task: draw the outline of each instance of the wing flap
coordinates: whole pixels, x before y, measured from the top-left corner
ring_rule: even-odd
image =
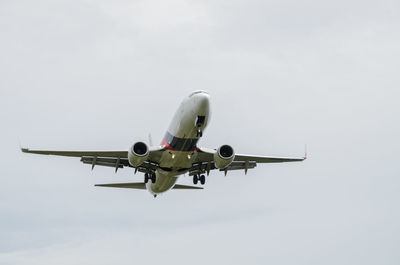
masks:
[[[220,169],[220,171],[225,171],[225,170],[229,171],[234,170],[243,170],[252,169],[256,167],[257,166],[256,162],[237,162],[233,161],[226,169]]]
[[[217,169],[214,162],[210,162],[208,163],[200,163],[193,166],[189,171],[189,176],[203,174],[207,173],[208,170],[212,170]],[[252,169],[256,167],[257,166],[256,162],[235,161],[226,168],[224,169],[218,169],[221,171],[242,170]]]

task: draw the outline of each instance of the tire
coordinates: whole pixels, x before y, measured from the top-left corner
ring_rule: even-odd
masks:
[[[193,184],[197,185],[198,181],[199,180],[197,175],[194,175],[193,178]]]
[[[151,177],[152,184],[153,183],[157,182],[156,181],[156,175],[154,172]]]
[[[147,173],[145,173],[144,178],[144,182],[147,183],[148,183],[149,179],[149,177]]]
[[[205,183],[205,175],[201,175],[200,178],[200,182],[203,186]]]

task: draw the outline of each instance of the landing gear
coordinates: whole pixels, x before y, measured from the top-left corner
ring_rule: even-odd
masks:
[[[153,172],[151,175],[151,179],[152,183],[155,183],[156,181],[156,173]]]
[[[201,175],[200,177],[200,181],[201,185],[204,185],[205,183],[205,175]]]
[[[198,180],[198,175],[194,175],[193,178],[193,184],[197,185],[199,178]]]
[[[150,179],[152,183],[155,183],[156,181],[156,173],[152,172],[150,173],[145,173],[144,178],[144,182],[147,183],[148,183],[148,182]]]
[[[193,178],[193,182],[196,186],[199,181],[200,181],[201,185],[204,185],[205,183],[205,175],[194,175]]]
[[[201,129],[204,124],[205,124],[206,116],[197,116],[195,123],[197,129],[196,136],[198,137],[202,137],[202,133]]]
[[[199,128],[196,133],[196,137],[202,137],[203,133]]]

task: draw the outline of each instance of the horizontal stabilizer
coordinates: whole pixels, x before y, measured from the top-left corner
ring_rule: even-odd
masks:
[[[122,188],[140,189],[146,189],[145,184],[146,183],[114,183],[112,184],[96,184],[95,186],[105,187]]]
[[[175,189],[203,189],[202,187],[190,186],[177,184],[172,188]]]
[[[111,184],[97,184],[94,186],[105,187],[122,188],[141,189],[146,189],[145,184],[146,183],[113,183]],[[175,189],[203,189],[202,187],[190,186],[177,184],[172,188]]]

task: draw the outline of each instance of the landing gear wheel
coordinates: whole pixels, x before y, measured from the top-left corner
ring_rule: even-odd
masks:
[[[196,135],[198,137],[202,137],[202,131],[201,130],[197,130]]]
[[[155,183],[156,181],[156,173],[152,173],[151,175],[151,179],[152,183]]]
[[[201,175],[200,177],[200,181],[201,185],[204,185],[205,183],[205,175]]]
[[[193,183],[196,185],[197,184],[199,180],[198,175],[194,175],[193,178]]]
[[[144,178],[144,182],[147,183],[148,183],[149,179],[149,177],[148,173],[145,173]]]

